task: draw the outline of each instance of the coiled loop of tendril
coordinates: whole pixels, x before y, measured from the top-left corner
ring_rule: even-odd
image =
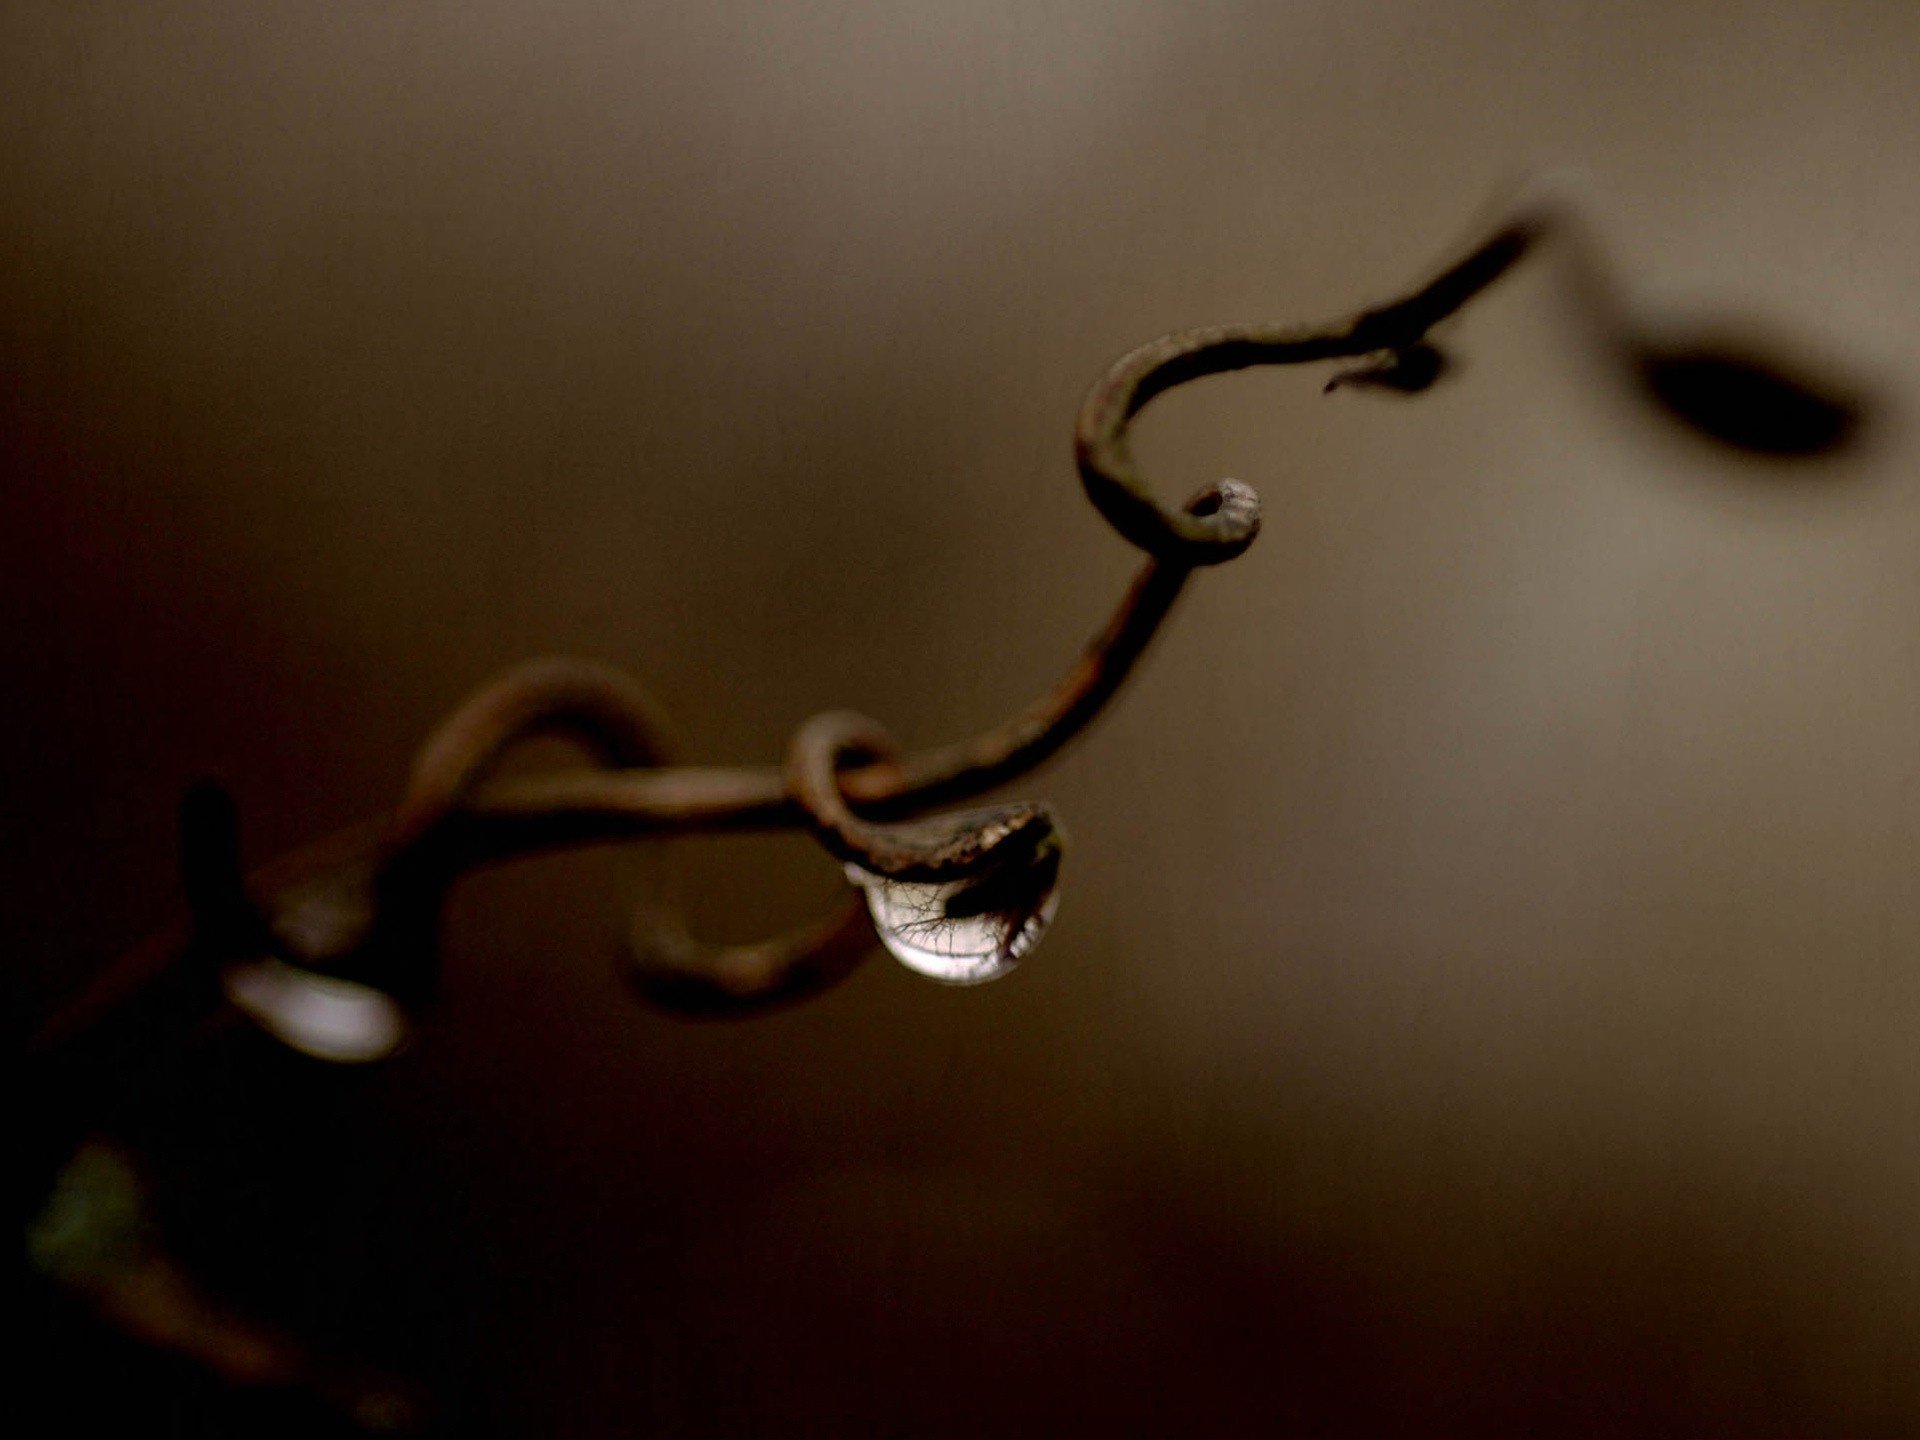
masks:
[[[847,710],[818,714],[800,727],[790,744],[784,771],[790,796],[808,813],[815,836],[834,857],[888,880],[931,883],[975,878],[994,867],[1034,853],[1057,829],[1049,806],[1029,802],[919,821],[884,824],[863,819],[853,812],[840,788],[838,773],[847,762],[888,763],[895,752],[890,738],[877,722]]]

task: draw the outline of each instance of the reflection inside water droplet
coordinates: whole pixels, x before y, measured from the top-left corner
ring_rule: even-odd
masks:
[[[224,990],[233,1004],[281,1042],[311,1057],[336,1063],[365,1063],[385,1058],[397,1050],[407,1037],[407,1020],[396,1000],[370,986],[298,968],[271,957],[231,967],[224,976]]]
[[[987,871],[982,877],[939,883],[915,883],[887,879],[850,863],[846,868],[847,879],[863,888],[875,927],[887,950],[906,967],[934,979],[956,985],[980,984],[1004,976],[1040,943],[1054,917],[1059,903],[1059,868],[1063,848],[1057,834],[1020,860]]]

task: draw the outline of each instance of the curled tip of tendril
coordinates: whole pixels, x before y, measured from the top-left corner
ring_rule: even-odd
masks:
[[[1257,536],[1262,518],[1260,498],[1252,486],[1234,479],[1223,479],[1197,492],[1183,507],[1180,518],[1192,521],[1215,522],[1216,547],[1211,553],[1219,560],[1230,559],[1244,551]],[[1203,563],[1215,563],[1213,558]]]
[[[1323,394],[1345,387],[1363,387],[1389,390],[1408,395],[1422,393],[1446,374],[1450,363],[1446,355],[1429,342],[1422,341],[1386,352],[1369,363],[1337,373],[1323,384]]]
[[[1126,443],[1125,428],[1130,415],[1110,423],[1096,419],[1091,429],[1086,421],[1100,395],[1090,398],[1076,446],[1079,473],[1088,499],[1121,536],[1161,562],[1188,568],[1222,563],[1243,553],[1258,535],[1262,508],[1256,491],[1241,482],[1226,479],[1199,492],[1179,512],[1163,508],[1135,467]]]
[[[1227,480],[1200,492],[1178,511],[1163,506],[1133,460],[1126,435],[1135,416],[1156,396],[1187,381],[1250,362],[1236,357],[1232,341],[1223,329],[1167,336],[1136,349],[1114,364],[1086,395],[1075,424],[1076,465],[1088,500],[1122,537],[1163,563],[1189,568],[1221,563],[1242,554],[1257,536],[1262,511],[1257,493],[1242,483]]]

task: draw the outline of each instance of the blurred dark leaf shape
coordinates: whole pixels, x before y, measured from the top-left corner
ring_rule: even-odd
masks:
[[[1649,395],[1668,413],[1698,432],[1746,453],[1785,458],[1815,457],[1843,450],[1856,436],[1865,415],[1865,405],[1749,351],[1706,344],[1684,344],[1648,348],[1637,360],[1638,377]]]

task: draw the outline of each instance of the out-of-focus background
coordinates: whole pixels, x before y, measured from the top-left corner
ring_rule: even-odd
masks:
[[[173,804],[197,774],[225,774],[262,859],[389,803],[433,720],[498,666],[557,650],[630,666],[675,715],[689,760],[770,762],[801,717],[852,705],[917,745],[970,733],[1045,689],[1101,621],[1138,562],[1081,497],[1067,439],[1082,389],[1117,353],[1165,329],[1220,320],[1329,317],[1395,293],[1466,241],[1526,174],[1577,166],[1625,275],[1673,313],[1752,312],[1876,380],[1887,402],[1860,453],[1803,470],[1739,463],[1637,414],[1581,349],[1543,269],[1520,273],[1457,326],[1458,380],[1418,401],[1318,392],[1319,373],[1259,372],[1184,389],[1145,419],[1137,448],[1170,497],[1229,473],[1262,489],[1268,528],[1246,558],[1201,577],[1115,711],[1023,792],[1056,801],[1073,835],[1061,914],[1044,948],[1003,983],[957,992],[878,961],[817,1004],[740,1026],[676,1023],[630,1004],[611,969],[627,857],[549,859],[474,880],[450,915],[445,1002],[405,1057],[374,1074],[191,1099],[200,1189],[172,1199],[209,1275],[268,1317],[435,1386],[456,1434],[580,1436],[1227,1434],[1365,1430],[1862,1434],[1920,1430],[1920,500],[1904,413],[1920,392],[1920,11],[1876,4],[665,4],[8,4],[0,9],[0,578],[5,686],[1,943],[23,1026],[134,941],[175,898]],[[746,939],[812,914],[837,881],[814,846],[789,836],[683,846],[692,913],[708,935]],[[230,1398],[65,1318],[35,1362],[41,1390],[88,1412],[108,1390],[181,1433],[247,1433]]]

